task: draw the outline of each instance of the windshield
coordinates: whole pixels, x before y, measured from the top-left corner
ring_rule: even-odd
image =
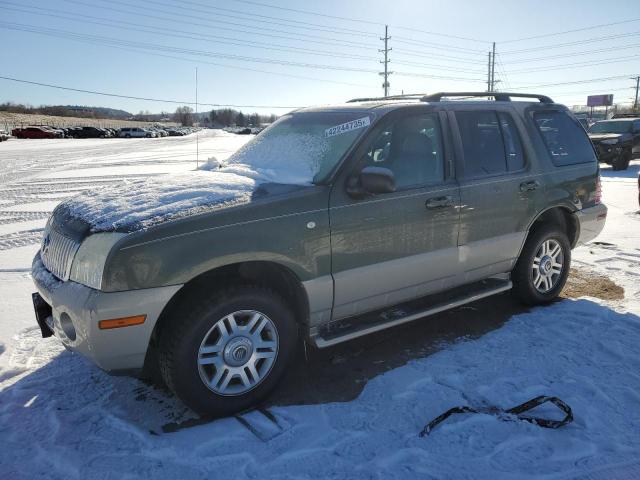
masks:
[[[371,124],[372,115],[367,112],[301,112],[285,115],[230,157],[226,163],[246,165],[275,183],[300,184],[320,183],[327,177],[349,149]]]
[[[591,126],[589,130],[590,133],[614,133],[616,134],[627,133],[631,131],[632,122],[628,121],[607,121],[605,122],[598,122]]]

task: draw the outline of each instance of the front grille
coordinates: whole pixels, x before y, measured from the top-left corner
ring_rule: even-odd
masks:
[[[72,261],[80,245],[79,243],[74,240],[63,235],[53,228],[48,224],[44,231],[40,252],[41,258],[44,265],[51,273],[61,280],[65,281],[69,279]]]

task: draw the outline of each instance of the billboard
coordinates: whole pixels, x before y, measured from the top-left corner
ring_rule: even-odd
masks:
[[[606,106],[613,106],[613,94],[605,94],[603,95],[592,95],[587,97],[587,106],[591,107]]]

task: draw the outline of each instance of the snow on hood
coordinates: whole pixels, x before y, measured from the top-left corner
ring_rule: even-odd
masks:
[[[59,208],[72,217],[88,222],[91,232],[119,231],[132,232],[170,220],[249,202],[258,185],[265,183],[312,185],[314,177],[318,173],[320,159],[329,147],[327,140],[308,134],[289,133],[275,138],[258,136],[239,150],[223,163],[212,157],[197,171],[179,175],[165,175],[149,179],[129,180],[103,189],[83,193],[63,203]]]
[[[85,192],[64,202],[58,207],[72,217],[80,219],[88,223],[92,232],[116,231],[136,231],[166,221],[249,202],[254,191],[260,182],[257,175],[253,177],[224,172],[195,171],[178,175],[163,175],[155,178],[129,180],[101,189]]]

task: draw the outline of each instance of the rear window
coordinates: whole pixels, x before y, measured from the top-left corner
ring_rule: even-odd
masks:
[[[557,166],[573,165],[583,163],[596,162],[596,156],[590,141],[584,129],[566,113],[559,111],[548,111],[534,113],[534,121],[542,137],[553,162]]]

